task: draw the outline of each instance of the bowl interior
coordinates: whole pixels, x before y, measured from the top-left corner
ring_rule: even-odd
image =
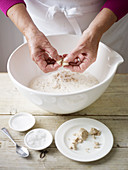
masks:
[[[8,61],[8,71],[11,76],[22,85],[28,86],[28,84],[32,79],[36,77],[44,74],[32,60],[29,54],[28,44],[23,44],[14,51],[10,57]],[[86,71],[92,74],[93,75],[101,82],[108,78],[109,77],[116,71],[117,67],[123,60],[121,56],[112,50],[102,43],[100,43],[99,46],[96,62],[91,65]],[[51,43],[57,50],[59,54],[65,54],[70,52],[77,44],[80,38],[80,36],[78,35],[59,35],[55,36],[48,36],[48,38]]]

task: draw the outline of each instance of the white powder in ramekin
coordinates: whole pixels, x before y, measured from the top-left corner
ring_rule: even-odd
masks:
[[[80,73],[72,72],[68,70],[64,69],[66,70],[61,70],[54,72],[53,72],[50,74],[43,75],[39,77],[37,77],[30,82],[29,87],[35,90],[40,91],[52,93],[62,93],[75,92],[81,90],[87,89],[99,83],[97,79],[95,77],[88,73],[83,73],[85,74]]]
[[[39,148],[45,145],[46,143],[46,133],[42,132],[42,130],[38,130],[30,132],[26,139],[27,144],[31,147],[34,148]]]

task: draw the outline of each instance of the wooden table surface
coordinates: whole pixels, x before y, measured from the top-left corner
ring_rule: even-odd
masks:
[[[112,132],[114,136],[114,145],[111,151],[108,155],[101,159],[97,161],[88,163],[83,163],[74,161],[67,158],[60,153],[56,147],[54,141],[53,142],[50,147],[46,149],[47,152],[44,158],[40,158],[40,151],[34,151],[29,149],[31,155],[27,158],[22,158],[18,156],[15,152],[15,148],[12,142],[0,131],[0,170],[8,169],[11,170],[29,169],[34,170],[42,169],[51,170],[71,170],[69,169],[76,170],[124,170],[128,170],[128,74],[116,74],[111,84],[104,94],[94,103],[90,106],[81,111],[73,114],[65,115],[58,115],[53,113],[49,113],[39,108],[27,100],[23,95],[19,93],[10,80],[7,73],[0,73],[0,128],[5,127],[9,130],[15,141],[20,145],[25,146],[23,141],[25,136],[26,132],[17,132],[9,128],[8,121],[11,116],[17,112],[25,111],[30,113],[34,115],[36,119],[36,125],[32,128],[44,128],[50,131],[54,136],[57,129],[61,124],[70,119],[80,117],[85,118],[87,117],[96,119],[102,122],[109,127]]]

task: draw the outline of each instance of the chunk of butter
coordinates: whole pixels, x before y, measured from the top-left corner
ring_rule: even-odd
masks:
[[[56,62],[60,65],[62,65],[62,59],[60,60],[59,60]]]
[[[70,63],[63,62],[62,65],[64,66],[68,66],[69,64]]]

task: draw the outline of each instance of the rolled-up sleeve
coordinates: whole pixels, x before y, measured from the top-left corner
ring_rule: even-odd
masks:
[[[111,10],[117,17],[117,21],[121,19],[123,17],[128,13],[128,0],[107,0],[103,6],[102,9],[105,8],[107,8]]]
[[[16,4],[17,4],[21,3],[26,5],[24,1],[25,0],[0,0],[0,8],[7,17],[7,12],[9,8],[10,8]]]

